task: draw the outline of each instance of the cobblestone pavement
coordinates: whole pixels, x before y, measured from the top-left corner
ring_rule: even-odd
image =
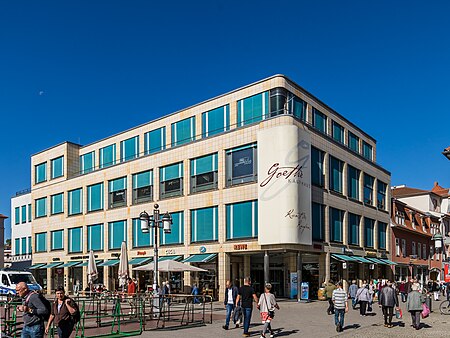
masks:
[[[351,310],[346,314],[344,331],[340,333],[336,332],[334,324],[334,315],[326,315],[327,302],[297,303],[293,301],[279,301],[281,310],[277,311],[273,324],[276,333],[274,337],[312,337],[316,338],[335,337],[362,337],[366,338],[375,337],[425,337],[429,336],[436,337],[450,337],[450,316],[444,316],[439,313],[439,302],[434,302],[433,311],[429,318],[422,320],[422,329],[417,331],[410,327],[410,318],[405,309],[405,304],[400,304],[405,316],[400,320],[394,319],[394,328],[384,328],[381,310],[375,302],[373,309],[373,313],[366,317],[361,317],[358,310]],[[186,328],[175,330],[147,331],[140,337],[193,337],[197,338],[206,337],[242,337],[242,328],[233,328],[227,331],[222,328],[224,324],[225,312],[218,302],[214,307],[215,320],[210,324],[203,326]],[[259,337],[262,326],[259,319],[259,312],[254,308],[250,332],[252,337]]]

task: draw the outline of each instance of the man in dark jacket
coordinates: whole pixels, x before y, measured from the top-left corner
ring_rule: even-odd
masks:
[[[21,338],[44,338],[44,317],[49,315],[48,310],[38,294],[32,291],[30,291],[27,284],[23,282],[19,282],[16,286],[16,291],[19,296],[23,299],[22,305],[18,307],[18,310],[23,312],[23,321],[24,323],[22,331]]]
[[[384,317],[384,326],[391,328],[393,327],[392,322],[393,313],[394,305],[397,309],[399,305],[398,301],[398,297],[395,291],[392,287],[392,282],[387,280],[386,286],[382,288],[380,292],[379,303],[382,308],[382,310]]]
[[[230,281],[226,281],[226,286],[224,300],[224,304],[226,311],[226,322],[223,328],[228,331],[231,314],[235,308],[236,300],[236,299],[238,295],[238,289],[237,287],[232,285]],[[233,320],[234,324],[235,324],[237,328],[238,326],[233,317]]]

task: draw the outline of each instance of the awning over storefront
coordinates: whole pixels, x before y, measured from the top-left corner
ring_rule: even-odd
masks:
[[[72,261],[68,262],[62,265],[61,268],[66,267],[73,267],[81,263],[81,261]]]
[[[191,255],[187,258],[181,261],[184,263],[205,263],[209,262],[213,260],[217,257],[217,253],[212,253],[214,254],[197,254]]]
[[[53,262],[41,267],[42,268],[47,268],[47,269],[51,268],[60,267],[61,264],[62,266],[63,262]]]
[[[130,265],[140,265],[148,262],[153,259],[150,257],[135,257],[137,258],[133,258],[127,263]]]
[[[398,265],[398,264],[388,259],[380,259],[380,260],[385,262],[386,263],[390,265]]]
[[[12,270],[16,270],[21,271],[29,269],[31,265],[31,260],[27,260],[25,261],[21,261],[13,262],[11,265],[10,269]]]
[[[37,263],[35,264],[34,264],[28,268],[30,270],[42,268],[47,264],[45,263]]]
[[[341,254],[332,254],[331,256],[335,259],[343,261],[358,261],[352,257],[354,256],[350,256]]]
[[[119,259],[113,259],[105,261],[102,263],[98,264],[98,266],[114,266],[119,264]]]
[[[85,261],[80,264],[76,266],[78,267],[81,267],[88,266],[88,261]],[[102,261],[103,260],[101,260],[96,260],[97,267]]]
[[[180,255],[175,255],[173,256],[166,256],[160,257],[158,258],[158,262],[164,261],[167,260],[173,260],[178,261],[184,257]]]
[[[353,256],[351,257],[362,263],[367,263],[372,264],[372,262],[365,258],[360,256]]]
[[[377,258],[368,257],[367,259],[371,261],[376,264],[386,265],[390,265],[389,264]]]

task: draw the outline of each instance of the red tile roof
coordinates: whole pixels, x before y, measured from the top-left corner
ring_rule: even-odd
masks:
[[[428,193],[428,191],[404,186],[402,187],[394,188],[392,191],[392,192],[393,197],[400,197],[414,195],[419,194],[423,194]]]

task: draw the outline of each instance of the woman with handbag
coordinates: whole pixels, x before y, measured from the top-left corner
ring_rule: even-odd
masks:
[[[265,283],[265,292],[260,296],[259,301],[257,307],[260,311],[261,321],[262,319],[263,328],[261,332],[261,338],[265,338],[267,330],[271,331],[270,332],[270,338],[274,338],[274,332],[271,326],[271,322],[273,319],[275,314],[274,312],[275,308],[280,309],[279,305],[277,303],[276,299],[274,295],[270,293],[272,286],[270,283]]]
[[[413,283],[411,286],[411,290],[408,295],[406,303],[407,309],[411,314],[412,321],[412,325],[416,330],[420,330],[420,318],[423,307],[425,300],[423,296],[419,291],[420,287],[418,283]]]

